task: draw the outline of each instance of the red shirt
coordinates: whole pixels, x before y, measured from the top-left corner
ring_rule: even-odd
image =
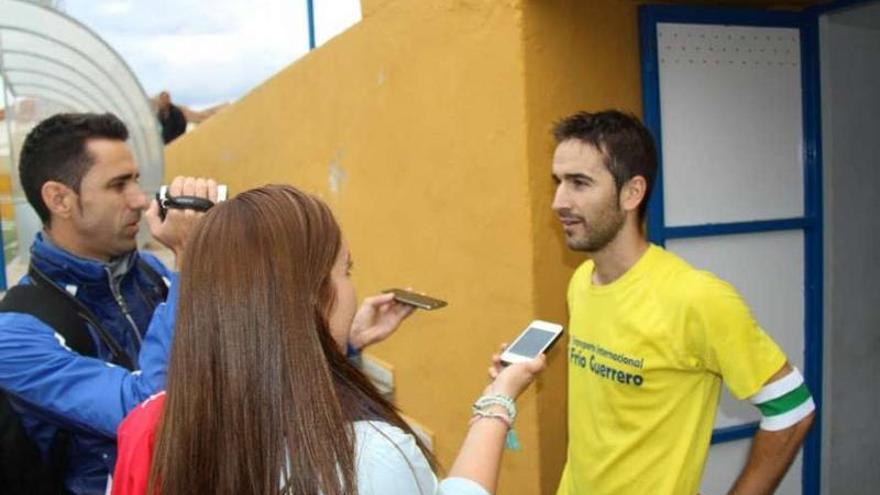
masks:
[[[132,410],[120,425],[117,431],[118,439],[118,450],[116,464],[112,479],[112,495],[145,495],[149,478],[156,432],[166,397],[164,392],[160,392],[145,401]]]

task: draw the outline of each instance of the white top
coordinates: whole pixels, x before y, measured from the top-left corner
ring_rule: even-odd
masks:
[[[474,481],[463,478],[449,478],[439,481],[419,448],[413,436],[390,424],[379,421],[358,421],[353,424],[356,436],[356,466],[358,489],[359,495],[490,495],[488,491]]]

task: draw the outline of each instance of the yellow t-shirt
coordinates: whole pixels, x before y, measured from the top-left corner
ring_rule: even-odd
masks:
[[[597,287],[591,283],[593,261],[582,263],[571,279],[567,298],[570,312],[568,359],[569,373],[569,438],[568,457],[557,495],[692,495],[697,493],[711,437],[722,379],[734,396],[741,399],[754,395],[785,364],[786,356],[754,320],[743,300],[730,285],[707,272],[696,270],[674,254],[652,245],[634,266],[611,284]]]

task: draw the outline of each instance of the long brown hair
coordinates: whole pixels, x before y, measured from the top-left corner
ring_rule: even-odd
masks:
[[[159,424],[148,493],[167,495],[215,494],[222,495],[249,494],[334,495],[357,494],[353,421],[367,419],[386,421],[412,434],[412,430],[358,369],[339,351],[328,330],[328,317],[336,299],[329,274],[341,247],[341,232],[328,207],[316,198],[289,186],[265,186],[242,193],[212,209],[193,232],[182,264],[176,328],[168,372],[166,404]],[[433,466],[435,459],[418,443]]]

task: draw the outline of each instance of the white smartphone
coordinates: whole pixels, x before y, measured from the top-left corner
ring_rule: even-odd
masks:
[[[547,350],[556,342],[563,332],[563,326],[555,323],[539,320],[534,320],[501,355],[501,360],[507,364],[511,364],[529,361],[534,359]]]

